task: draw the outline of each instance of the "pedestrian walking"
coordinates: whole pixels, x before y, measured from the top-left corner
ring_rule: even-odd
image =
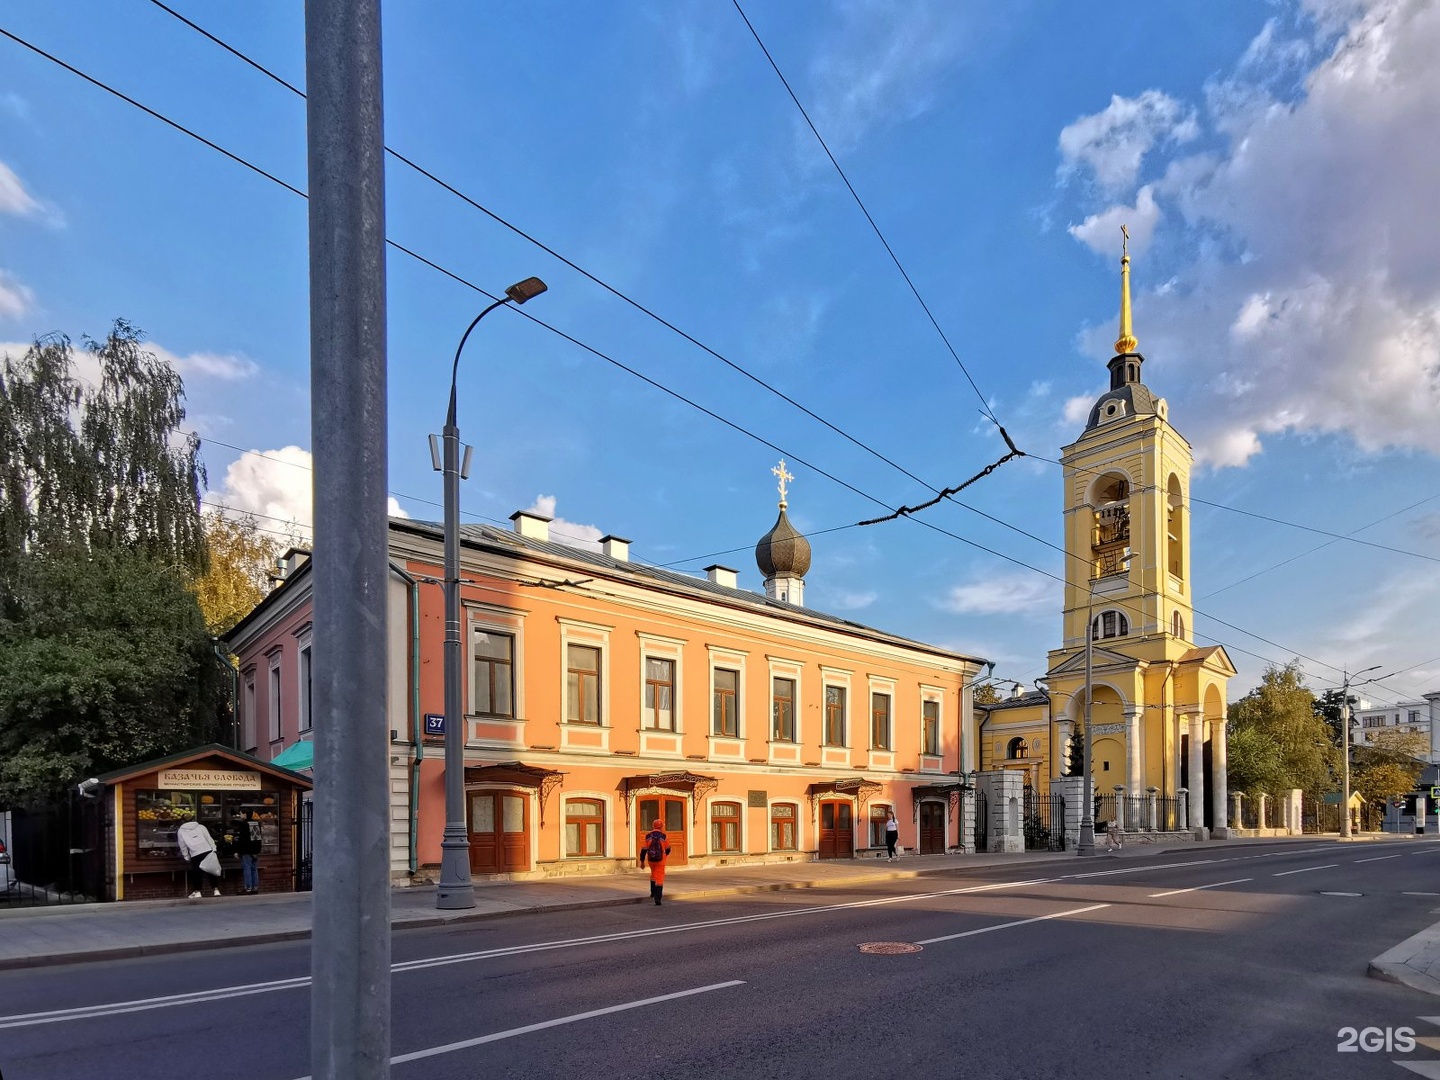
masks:
[[[897,858],[898,824],[894,811],[892,809],[887,812],[887,819],[885,825],[885,838],[888,859],[892,861]]]
[[[221,875],[215,841],[206,826],[192,818],[182,823],[177,830],[176,840],[180,856],[187,864],[187,878],[190,889],[189,899],[201,898],[208,879],[213,881],[213,895],[219,897],[221,893],[219,886]]]
[[[652,829],[643,839],[640,852],[640,864],[643,869],[648,861],[650,872],[650,895],[655,905],[659,907],[662,903],[666,861],[671,852],[662,819],[656,818],[652,824]]]
[[[1111,819],[1107,827],[1107,850],[1120,850],[1123,846],[1123,837],[1118,820]]]
[[[243,892],[247,895],[259,894],[259,868],[258,861],[262,848],[261,824],[256,818],[254,810],[247,810],[239,824],[235,848],[240,857],[243,879]]]

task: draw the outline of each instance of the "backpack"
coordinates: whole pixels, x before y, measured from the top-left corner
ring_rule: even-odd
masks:
[[[650,863],[655,864],[662,862],[665,856],[664,840],[660,832],[652,832],[648,838],[648,842],[643,854]]]

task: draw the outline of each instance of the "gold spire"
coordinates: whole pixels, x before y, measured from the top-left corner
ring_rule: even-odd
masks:
[[[1121,297],[1119,335],[1114,346],[1117,354],[1135,353],[1138,343],[1132,331],[1128,244],[1128,227],[1122,224]]]

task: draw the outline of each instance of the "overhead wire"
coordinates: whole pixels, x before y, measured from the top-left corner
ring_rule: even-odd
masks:
[[[740,433],[762,444],[888,511],[894,512],[895,508],[797,455],[707,408],[522,309],[512,309],[529,320]],[[305,192],[269,172],[20,37],[0,26],[0,34],[167,125],[294,194],[309,199]],[[1020,567],[1064,583],[1064,579],[1009,555],[918,518],[909,517],[931,530]],[[460,275],[395,241],[387,238],[388,245],[491,300],[499,300],[494,295]],[[1278,649],[1335,670],[1340,668],[1289,649],[1264,637],[1208,614],[1195,612],[1221,625]],[[1272,659],[1231,644],[1235,651],[1269,663],[1276,663]],[[1040,539],[994,517],[990,519],[1035,539]]]

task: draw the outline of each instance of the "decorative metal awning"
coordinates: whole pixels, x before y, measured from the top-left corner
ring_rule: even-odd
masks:
[[[464,777],[466,785],[481,783],[506,784],[537,789],[540,809],[540,827],[544,827],[545,807],[551,793],[561,785],[565,773],[559,771],[513,761],[483,765],[469,765],[464,768]]]
[[[970,790],[969,786],[960,782],[952,782],[913,786],[911,790],[913,820],[918,824],[919,805],[925,798],[948,798],[952,818],[958,814],[960,796],[963,791]]]
[[[692,794],[692,824],[698,824],[698,809],[702,798],[719,787],[717,778],[685,771],[663,773],[641,774],[623,778],[621,784],[625,799],[626,823],[628,828],[631,820],[634,798],[640,791],[676,791]]]
[[[882,789],[882,784],[859,777],[812,783],[806,790],[811,806],[813,816],[819,799],[827,795],[853,795],[857,801],[857,809],[861,816],[871,797]]]

